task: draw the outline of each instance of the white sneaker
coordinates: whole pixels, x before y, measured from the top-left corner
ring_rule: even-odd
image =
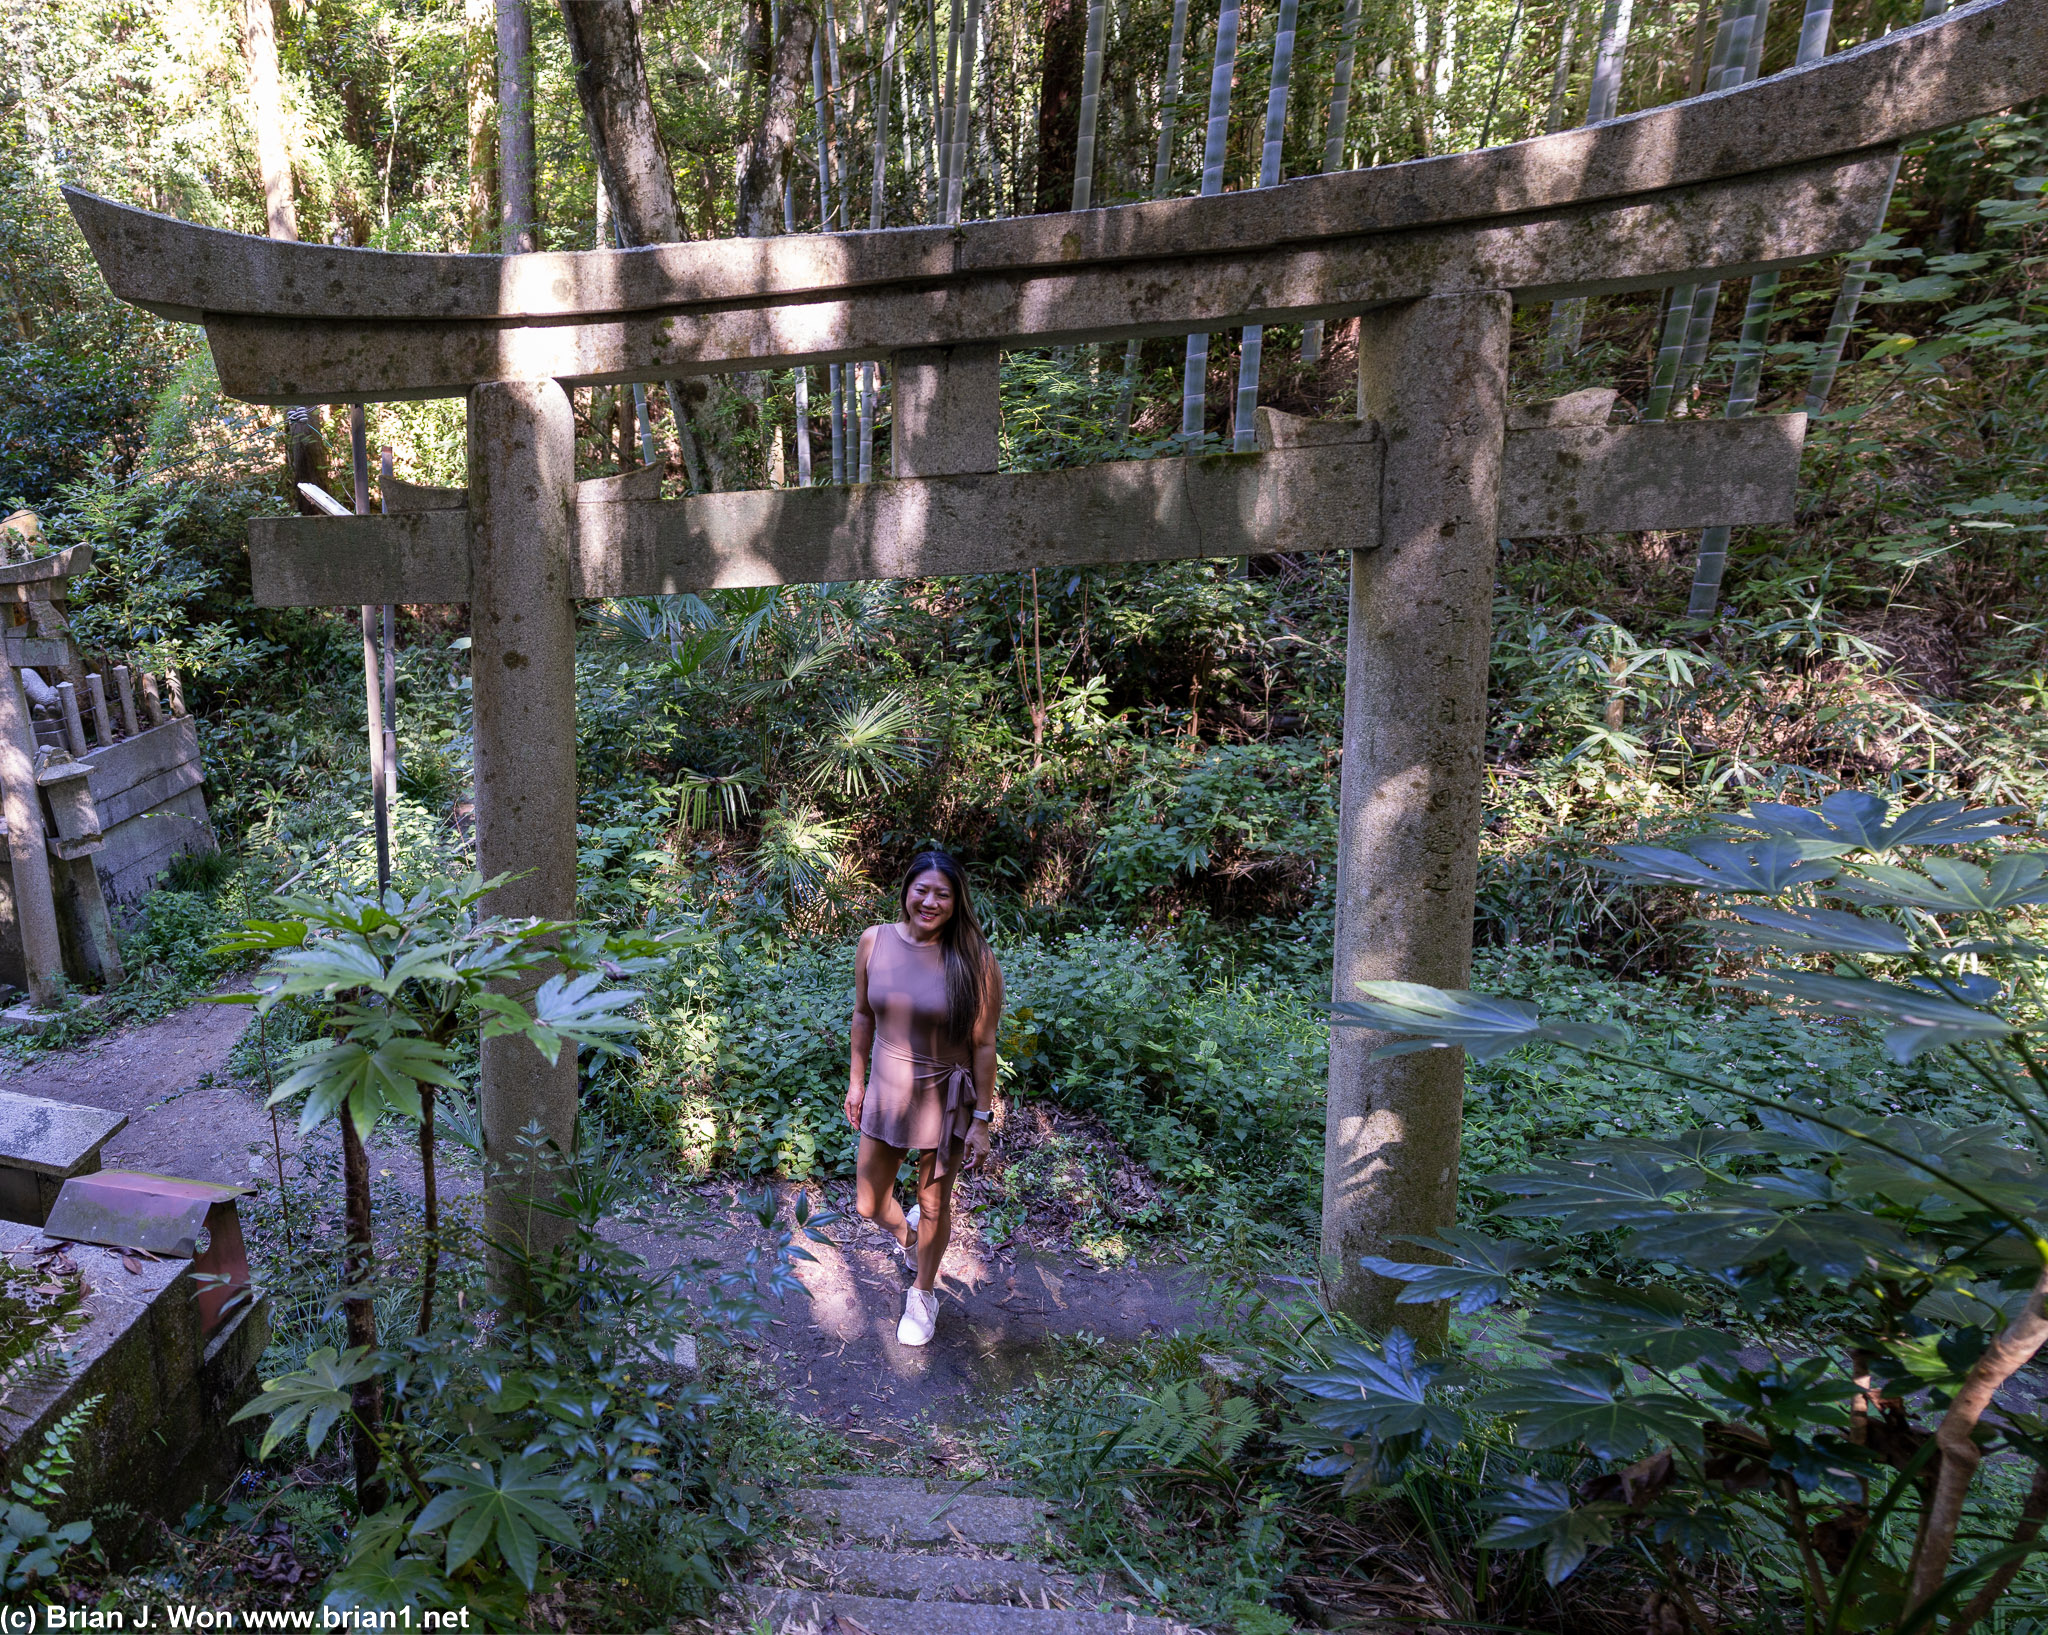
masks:
[[[921,1290],[914,1287],[906,1291],[905,1307],[898,1328],[899,1343],[907,1346],[920,1347],[930,1342],[935,1331],[938,1308],[938,1302],[935,1292]]]

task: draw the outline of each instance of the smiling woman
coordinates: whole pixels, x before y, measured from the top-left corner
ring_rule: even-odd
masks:
[[[850,1078],[844,1112],[860,1133],[857,1167],[857,1210],[895,1237],[916,1269],[897,1335],[902,1344],[920,1346],[931,1340],[937,1317],[936,1277],[950,1236],[951,1191],[961,1165],[976,1166],[988,1155],[1003,978],[978,924],[964,870],[948,853],[935,850],[918,854],[906,871],[899,897],[901,919],[863,932],[856,959]],[[906,1217],[895,1198],[895,1180],[908,1150],[920,1150],[917,1207]]]

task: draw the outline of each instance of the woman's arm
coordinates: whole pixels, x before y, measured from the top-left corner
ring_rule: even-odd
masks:
[[[858,1129],[864,1100],[866,1071],[872,1049],[875,1031],[875,1018],[868,997],[868,969],[870,952],[875,934],[874,927],[862,933],[857,949],[855,971],[855,998],[850,1030],[851,1036],[849,1087],[844,1107],[849,1123]]]
[[[978,1111],[985,1113],[992,1109],[998,1066],[998,1040],[1004,1001],[1003,981],[999,965],[990,955],[983,1006],[975,1027],[973,1043],[973,1073]],[[988,1153],[990,1142],[988,1120],[978,1118],[968,1132],[967,1155],[970,1162],[979,1163]]]

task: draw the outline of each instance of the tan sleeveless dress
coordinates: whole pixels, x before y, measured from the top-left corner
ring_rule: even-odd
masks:
[[[935,1175],[950,1171],[976,1106],[971,1042],[946,1039],[948,1009],[942,949],[936,944],[915,944],[895,922],[878,927],[868,961],[867,992],[876,1027],[860,1123],[861,1133],[896,1148],[935,1152]]]

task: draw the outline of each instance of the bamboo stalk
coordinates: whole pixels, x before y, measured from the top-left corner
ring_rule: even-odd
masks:
[[[1281,178],[1285,120],[1298,13],[1298,0],[1279,0],[1262,151],[1259,185],[1263,188],[1277,185]],[[1263,325],[1248,325],[1241,331],[1239,376],[1233,423],[1233,451],[1246,453],[1256,446],[1253,425],[1262,361]]]
[[[1345,0],[1337,55],[1333,68],[1332,94],[1326,126],[1322,171],[1331,172],[1343,168],[1361,0]],[[1325,328],[1323,319],[1313,319],[1303,326],[1301,358],[1304,363],[1316,362],[1321,354]]]
[[[1597,44],[1586,119],[1588,125],[1613,118],[1617,110],[1625,56],[1632,19],[1633,0],[1606,0]],[[1586,299],[1577,297],[1554,303],[1545,351],[1545,371],[1556,372],[1580,349]],[[1560,76],[1566,65],[1561,62]]]
[[[1222,190],[1230,95],[1234,75],[1240,14],[1240,0],[1222,0],[1209,94],[1201,196],[1212,196]],[[1191,442],[1202,438],[1204,428],[1209,337],[1206,331],[1188,336],[1185,356],[1181,436]]]
[[[1175,0],[1169,39],[1168,57],[1160,97],[1160,123],[1150,197],[1157,199],[1165,197],[1170,190],[1172,145],[1180,92],[1189,5],[1189,0]],[[1128,435],[1140,354],[1140,342],[1133,340],[1127,342],[1115,422],[1115,439],[1120,445]],[[1356,10],[1360,0],[1347,0],[1348,13]]]
[[[1090,209],[1103,63],[1103,53],[1107,14],[1106,0],[1090,0],[1087,16],[1083,79],[1071,207],[1075,211]]]
[[[1752,279],[1732,374],[1726,419],[1741,419],[1752,412],[1758,393],[1763,356],[1780,279],[1775,272]],[[1703,530],[1688,607],[1689,618],[1712,619],[1719,605],[1732,529],[1723,524]],[[1826,55],[1833,0],[1808,0],[1803,19],[1797,58],[1798,67],[1817,61]]]

